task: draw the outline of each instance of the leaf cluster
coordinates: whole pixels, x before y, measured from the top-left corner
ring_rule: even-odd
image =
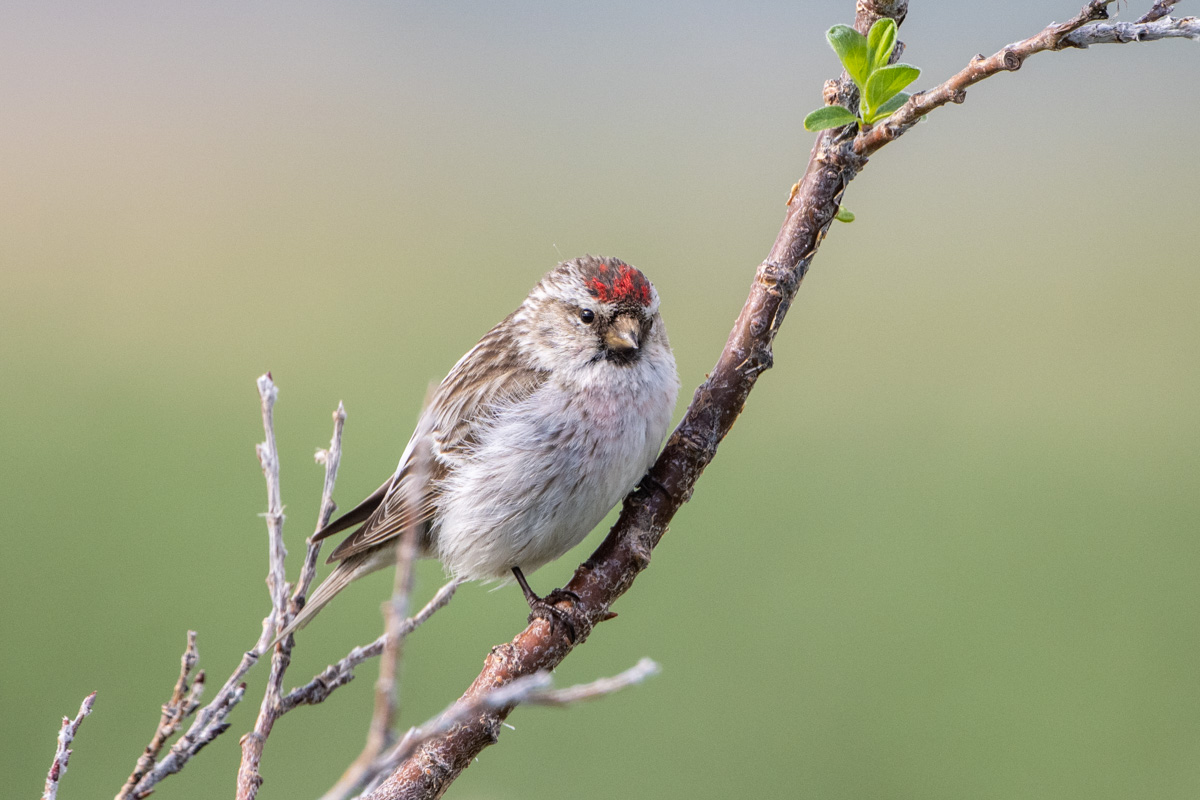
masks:
[[[825,106],[808,114],[804,121],[804,127],[810,131],[818,131],[854,123],[864,126],[879,122],[897,110],[909,99],[910,95],[902,91],[920,75],[920,69],[907,64],[889,64],[897,39],[897,25],[891,18],[881,18],[875,22],[866,36],[846,25],[836,25],[827,31],[827,39],[839,58],[846,72],[856,84],[860,98],[860,114],[856,115],[841,104]]]

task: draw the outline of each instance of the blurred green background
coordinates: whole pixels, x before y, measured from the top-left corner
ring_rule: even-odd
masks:
[[[0,591],[0,769],[14,794],[37,795],[52,754],[59,717],[99,690],[59,797],[111,797],[155,727],[190,627],[215,687],[255,639],[266,608],[263,480],[252,449],[262,436],[253,379],[270,368],[281,388],[277,417],[293,574],[315,517],[322,475],[311,454],[327,443],[337,400],[349,409],[338,501],[347,509],[393,470],[425,391],[561,257],[611,253],[643,267],[660,291],[687,398],[715,359],[812,145],[800,124],[837,66],[822,31],[853,14],[850,0],[797,3],[205,3],[5,3],[0,13],[0,500],[6,515]],[[983,85],[875,157],[844,199],[859,221],[834,227],[782,330],[771,370],[619,613],[559,670],[560,685],[613,673],[649,654],[663,675],[622,695],[567,711],[527,709],[451,790],[452,797],[1189,798],[1200,794],[1200,415],[1200,280],[1196,252],[1200,47],[1179,41],[1047,54]],[[404,673],[404,722],[415,725],[465,688],[491,645],[511,638],[527,614],[518,590],[471,586],[411,641]],[[315,797],[334,781],[364,741],[374,665],[328,703],[284,718],[265,748],[263,798]],[[915,2],[901,34],[928,87],[968,61],[1074,13],[1080,2]],[[302,634],[290,674],[295,684],[377,633],[388,574],[349,590]],[[176,799],[232,796],[240,735],[251,727],[265,674],[260,667],[228,733],[155,795]],[[578,550],[532,577],[539,590],[561,584],[602,535],[600,529]],[[418,601],[441,584],[439,565],[421,564]],[[1148,1],[1120,7],[1132,19]]]

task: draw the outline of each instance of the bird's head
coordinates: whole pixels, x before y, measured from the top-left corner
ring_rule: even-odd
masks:
[[[575,366],[602,364],[626,366],[638,363],[648,349],[667,342],[659,310],[659,299],[654,287],[638,269],[614,258],[583,256],[563,263],[547,274],[533,291],[522,310],[533,340],[543,352],[566,358]]]

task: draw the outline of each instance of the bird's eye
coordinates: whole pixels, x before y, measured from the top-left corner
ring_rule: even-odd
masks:
[[[593,310],[585,308],[580,311],[580,318],[583,323],[590,324],[595,321],[595,314]]]

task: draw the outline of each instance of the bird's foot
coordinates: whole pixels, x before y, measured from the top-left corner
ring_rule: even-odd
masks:
[[[553,590],[544,597],[540,597],[531,589],[520,568],[513,567],[512,571],[522,589],[531,611],[528,622],[541,618],[547,620],[553,628],[556,622],[562,625],[570,641],[575,644],[577,637],[576,628],[567,611],[558,607],[557,603],[567,601],[573,604],[581,599],[575,592],[561,588]]]
[[[554,604],[563,600],[579,600],[578,596],[571,592],[559,589],[552,592],[544,598],[534,598],[529,604],[531,611],[527,621],[531,622],[535,619],[545,619],[553,626],[560,623],[572,645],[577,641],[577,632],[574,624],[568,612]]]

